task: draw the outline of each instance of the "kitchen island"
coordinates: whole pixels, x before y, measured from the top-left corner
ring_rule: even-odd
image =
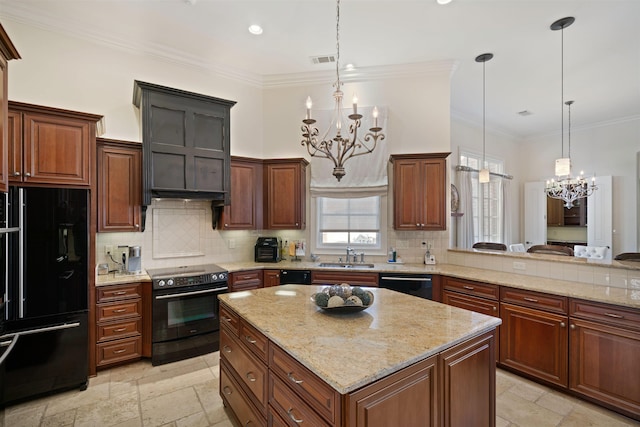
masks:
[[[220,395],[242,425],[267,425],[360,426],[495,425],[495,350],[494,333],[500,319],[383,289],[369,288],[374,294],[374,304],[365,311],[348,314],[334,314],[323,311],[311,301],[311,295],[322,288],[308,285],[287,285],[220,295],[221,341],[221,372]]]

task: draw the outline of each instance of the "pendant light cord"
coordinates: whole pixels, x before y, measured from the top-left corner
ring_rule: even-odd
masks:
[[[339,27],[340,19],[340,0],[337,0],[336,13],[336,49],[337,53],[336,58],[336,74],[337,78],[336,83],[336,90],[340,90],[341,83],[339,74],[340,54],[339,37],[339,33],[340,25]]]
[[[564,156],[564,25],[561,29],[561,158],[565,157]]]
[[[486,119],[486,81],[485,74],[486,60],[483,63],[483,153],[482,164],[481,169],[484,169],[486,164],[485,155],[485,151],[486,129],[485,125]]]

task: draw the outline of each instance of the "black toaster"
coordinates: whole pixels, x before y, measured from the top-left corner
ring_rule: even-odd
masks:
[[[281,259],[280,255],[281,241],[280,237],[259,237],[255,245],[255,251],[254,262],[279,262]]]

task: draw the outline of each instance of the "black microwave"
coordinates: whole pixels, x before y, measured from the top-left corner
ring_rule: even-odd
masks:
[[[280,255],[281,239],[278,237],[259,237],[255,245],[255,251],[254,262],[279,262],[281,259]]]

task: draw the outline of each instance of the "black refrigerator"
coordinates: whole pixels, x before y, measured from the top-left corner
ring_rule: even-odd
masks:
[[[88,379],[88,277],[89,190],[79,189],[9,187],[8,193],[2,195],[0,210],[0,286],[0,313],[0,406],[56,391],[75,387],[86,388]]]

